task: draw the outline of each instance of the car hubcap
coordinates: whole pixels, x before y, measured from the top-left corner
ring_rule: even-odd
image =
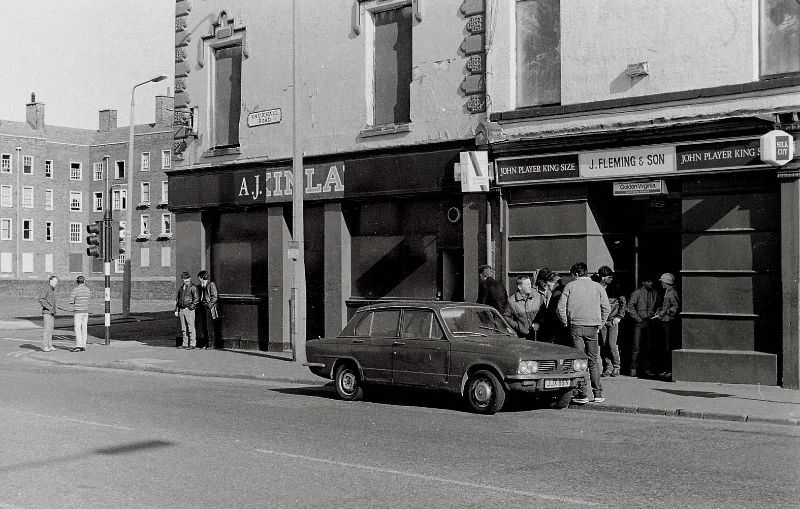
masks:
[[[349,372],[347,372],[342,375],[341,380],[341,386],[342,390],[348,393],[353,392],[356,384],[356,380],[354,374]]]
[[[491,401],[493,390],[491,384],[484,380],[480,380],[476,382],[473,390],[473,394],[474,400],[478,403],[482,405],[486,405]]]

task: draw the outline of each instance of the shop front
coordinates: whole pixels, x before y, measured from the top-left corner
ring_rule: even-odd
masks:
[[[760,161],[758,136],[637,146],[606,146],[601,149],[548,154],[518,154],[496,157],[496,178],[506,206],[505,255],[509,284],[516,275],[547,267],[566,275],[574,262],[585,261],[592,273],[605,264],[616,270],[615,283],[621,293],[629,295],[645,278],[657,280],[662,273],[674,273],[681,304],[679,323],[673,336],[672,371],[674,380],[740,383],[781,384],[783,354],[780,323],[784,305],[781,301],[781,194],[777,172]]]
[[[354,310],[367,303],[384,300],[415,299],[461,299],[464,291],[462,197],[459,184],[453,180],[453,165],[459,158],[458,148],[391,155],[357,156],[336,160],[310,159],[305,162],[304,228],[307,298],[307,336],[316,337],[338,333]],[[292,228],[291,213],[292,171],[289,163],[275,165],[195,169],[170,175],[171,207],[179,224],[177,243],[177,271],[209,268],[222,296],[222,336],[227,347],[280,351],[289,350],[289,311],[291,269],[288,251]]]

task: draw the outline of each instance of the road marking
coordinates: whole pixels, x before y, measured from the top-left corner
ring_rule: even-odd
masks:
[[[577,498],[556,496],[540,493],[519,490],[484,484],[461,481],[436,476],[432,476],[411,472],[389,469],[367,465],[349,463],[332,460],[263,449],[255,449],[256,452],[288,458],[315,462],[350,468],[355,468],[368,471],[392,475],[398,475],[435,482],[485,490],[522,496],[539,498],[545,500],[589,506],[600,507],[605,505],[594,502]]]
[[[32,353],[30,351],[26,352],[25,351],[21,351],[19,352],[15,352],[7,353],[6,355],[7,357],[11,357],[18,358],[28,354],[28,353]]]
[[[135,431],[134,428],[116,425],[100,423],[96,422],[57,416],[36,413],[9,407],[2,407],[3,409],[19,413],[36,417],[46,418],[80,424],[100,427],[104,427],[129,431]]]
[[[5,337],[2,339],[6,340],[24,342],[29,342],[33,340],[29,339],[25,339],[17,338]]]

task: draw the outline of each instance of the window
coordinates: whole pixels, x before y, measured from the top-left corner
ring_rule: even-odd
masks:
[[[123,161],[115,161],[115,174],[114,178],[117,179],[124,179],[125,177],[125,162]]]
[[[167,213],[162,215],[161,222],[161,235],[166,236],[171,236],[171,213]]]
[[[112,210],[127,210],[127,190],[112,190]]]
[[[34,188],[29,186],[23,186],[22,191],[22,204],[23,208],[34,208]]]
[[[53,240],[53,223],[52,221],[49,221],[45,222],[45,241],[48,242],[52,242]]]
[[[52,210],[54,209],[53,198],[53,190],[47,189],[49,190],[45,190],[45,210]]]
[[[516,4],[516,89],[516,107],[522,107],[560,104],[561,100],[560,12],[560,0],[518,0]]]
[[[373,125],[400,124],[410,122],[410,87],[412,72],[412,9],[410,4],[401,7],[373,13],[374,25],[374,102]]]
[[[97,212],[99,211],[103,211],[104,207],[103,192],[93,192],[93,211]]]
[[[373,313],[372,326],[370,333],[370,337],[396,337],[400,312],[399,310],[382,310]]]
[[[8,218],[2,218],[0,221],[0,240],[12,240],[12,219]]]
[[[150,263],[150,257],[149,248],[141,248],[140,251],[140,266],[143,267],[149,267]]]
[[[149,214],[142,214],[140,217],[140,236],[150,236],[149,219]]]
[[[82,243],[82,223],[76,223],[74,222],[69,224],[69,243]]]
[[[9,252],[0,253],[0,272],[5,273],[9,273],[13,272],[13,254]]]
[[[70,211],[82,211],[82,192],[70,191]]]
[[[162,181],[161,190],[161,203],[165,203],[164,204],[168,203],[168,181]]]
[[[0,206],[5,207],[13,207],[13,187],[10,185],[2,185],[0,188]]]
[[[800,4],[795,0],[761,0],[760,25],[760,76],[776,76],[800,72]]]
[[[150,171],[150,153],[148,152],[142,152],[141,155],[140,171],[141,171],[145,172]]]
[[[68,268],[69,272],[74,273],[80,273],[84,271],[82,267],[84,255],[77,253],[70,253],[68,257]]]
[[[0,154],[0,173],[12,173],[12,158],[11,154]]]
[[[53,165],[53,161],[51,160],[45,160],[44,177],[47,178],[52,178],[53,176],[53,171],[52,173]]]
[[[150,182],[141,182],[140,187],[141,187],[140,192],[140,203],[145,204],[150,204]]]
[[[170,169],[171,167],[171,150],[163,150],[162,153],[162,169]]]
[[[241,45],[214,49],[214,91],[213,95],[214,101],[212,110],[214,117],[213,125],[214,129],[213,143],[216,148],[235,147],[239,145],[239,126],[241,110],[241,79],[242,49]]]
[[[70,180],[82,180],[82,172],[81,163],[71,162],[70,165]]]
[[[25,155],[27,156],[23,156],[23,174],[33,174],[33,156]]]
[[[33,221],[30,219],[22,219],[22,239],[27,241],[33,240]]]
[[[103,162],[96,163],[98,162],[94,163],[93,164],[93,169],[92,173],[93,177],[93,181],[102,181],[104,176],[103,166]]]
[[[49,274],[53,272],[53,254],[49,253],[45,255],[45,272]]]
[[[161,247],[161,267],[171,267],[171,247]]]
[[[434,314],[430,311],[424,310],[406,310],[403,312],[402,327],[402,337],[407,338],[430,339],[442,339],[443,333]]]
[[[22,273],[34,273],[34,253],[22,253]]]

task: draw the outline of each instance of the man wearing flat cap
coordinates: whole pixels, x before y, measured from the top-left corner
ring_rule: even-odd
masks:
[[[175,315],[179,318],[182,337],[182,347],[189,349],[196,349],[195,309],[199,301],[199,295],[196,286],[192,284],[189,271],[184,271],[181,276],[182,283],[179,287],[176,298],[176,302]]]
[[[655,312],[652,318],[661,324],[663,336],[662,350],[663,360],[663,370],[659,376],[668,379],[672,379],[672,372],[671,353],[676,347],[676,342],[674,336],[675,329],[674,325],[679,312],[680,302],[675,287],[675,278],[673,274],[669,273],[663,273],[659,279],[661,284],[664,289],[664,295],[662,300],[662,304]]]

